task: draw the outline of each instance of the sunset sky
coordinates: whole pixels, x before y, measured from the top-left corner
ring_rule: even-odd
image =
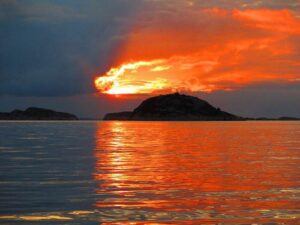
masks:
[[[102,117],[106,112],[129,110],[135,107],[143,99],[153,95],[177,91],[197,96],[207,100],[217,107],[242,116],[266,116],[270,117],[287,116],[300,116],[300,0],[129,0],[71,0],[0,0],[0,111],[8,111],[18,108],[23,109],[30,106],[35,106],[76,113],[81,117]]]

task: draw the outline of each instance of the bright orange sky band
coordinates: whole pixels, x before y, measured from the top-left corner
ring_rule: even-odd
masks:
[[[300,81],[300,18],[290,10],[284,9],[277,10],[264,8],[260,9],[237,9],[229,10],[218,8],[199,9],[188,3],[177,11],[167,8],[146,11],[141,15],[137,16],[128,35],[124,35],[124,45],[120,51],[114,66],[106,73],[97,75],[95,79],[95,86],[99,92],[109,94],[142,94],[165,93],[173,91],[200,92],[210,92],[218,90],[234,90],[259,83],[286,83]]]

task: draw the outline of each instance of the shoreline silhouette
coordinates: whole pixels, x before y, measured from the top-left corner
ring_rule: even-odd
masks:
[[[206,101],[196,97],[177,93],[161,95],[148,98],[141,102],[139,106],[132,111],[128,111],[108,113],[102,119],[96,118],[81,118],[72,113],[64,112],[59,112],[49,109],[34,107],[30,107],[25,110],[19,110],[17,109],[10,112],[0,112],[0,120],[74,120],[88,121],[93,120],[102,120],[109,121],[113,120],[122,121],[299,121],[300,118],[286,116],[282,116],[278,118],[259,117],[255,118],[238,116],[215,107]]]

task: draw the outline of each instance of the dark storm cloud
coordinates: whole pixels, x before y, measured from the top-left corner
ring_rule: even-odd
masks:
[[[100,1],[65,1],[1,0],[0,6],[0,95],[4,94],[22,96],[53,96],[70,95],[93,92],[93,77],[95,73],[107,70],[114,57],[114,53],[120,46],[127,31],[132,13],[137,5],[135,1],[112,1],[108,0]]]

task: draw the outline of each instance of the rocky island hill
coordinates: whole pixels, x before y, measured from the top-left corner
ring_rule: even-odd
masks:
[[[144,101],[132,112],[124,112],[112,113],[106,114],[103,120],[116,120],[149,121],[225,121],[244,120],[243,118],[226,112],[214,107],[207,102],[196,97],[195,97],[177,93],[173,94],[161,95],[149,98]]]
[[[0,113],[0,120],[78,120],[78,118],[74,115],[69,113],[61,112],[57,112],[52,110],[39,108],[34,107],[30,107],[24,111],[20,110],[15,110],[11,112],[4,113]]]

